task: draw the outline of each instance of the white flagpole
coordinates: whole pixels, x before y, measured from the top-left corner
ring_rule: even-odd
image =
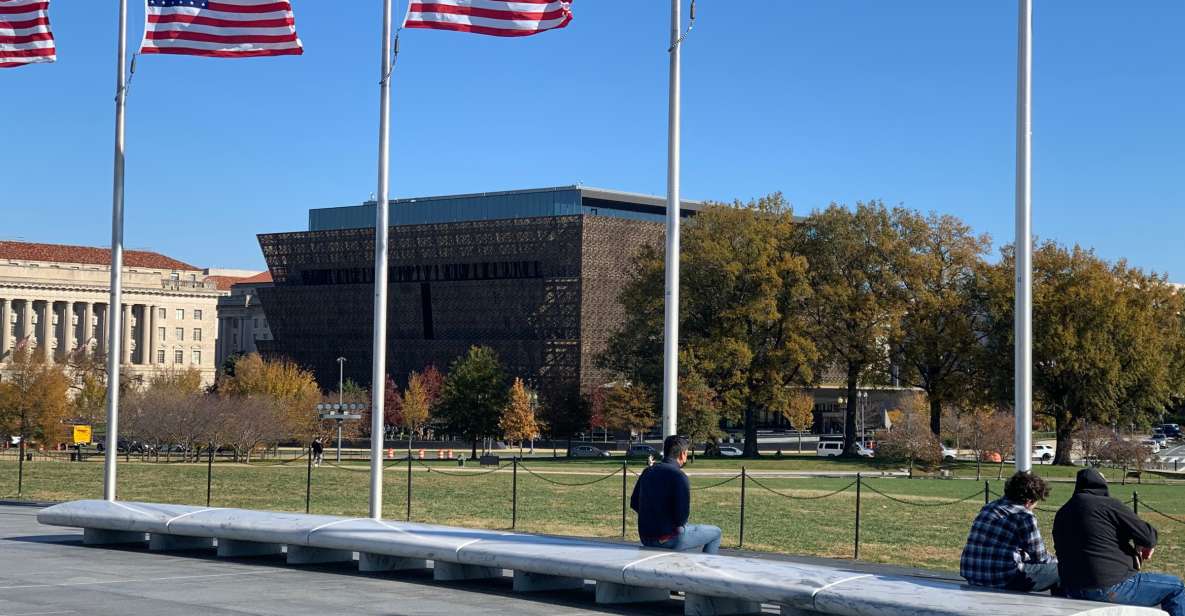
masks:
[[[110,275],[110,296],[106,317],[108,322],[107,381],[107,426],[104,462],[104,500],[114,501],[116,497],[116,464],[118,441],[119,393],[122,332],[121,318],[122,314],[121,296],[124,219],[124,174],[125,166],[124,143],[124,115],[127,89],[126,50],[127,0],[120,0],[119,13],[117,59],[117,79],[112,218],[112,237]]]
[[[389,236],[388,201],[389,182],[388,178],[391,54],[392,0],[384,0],[380,93],[378,176],[375,240],[373,356],[372,367],[372,401],[370,499],[369,513],[371,518],[380,519],[382,515],[382,492],[384,428],[384,402],[386,371],[388,276],[388,240]]]
[[[1015,263],[1016,279],[1014,319],[1015,337],[1015,467],[1018,472],[1031,470],[1032,426],[1032,243],[1031,216],[1031,64],[1032,0],[1019,0],[1019,27],[1017,93],[1017,137],[1015,237]]]
[[[666,437],[677,432],[678,352],[679,319],[680,179],[681,51],[681,0],[672,0],[669,93],[668,161],[666,250],[665,257],[665,301],[662,434]]]

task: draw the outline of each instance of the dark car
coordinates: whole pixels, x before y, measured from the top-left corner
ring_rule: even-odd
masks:
[[[636,443],[631,445],[627,451],[627,457],[641,457],[643,458],[652,456],[656,458],[660,457],[658,450],[652,446],[642,443]]]

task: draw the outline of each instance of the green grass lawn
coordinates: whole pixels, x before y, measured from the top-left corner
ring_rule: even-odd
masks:
[[[954,570],[970,523],[983,501],[984,483],[968,480],[878,478],[865,478],[861,498],[861,558],[869,561]],[[853,553],[856,488],[827,496],[853,483],[851,477],[751,478],[745,484],[744,548],[785,553],[850,558]],[[517,477],[518,530],[581,536],[620,537],[622,520],[621,460],[605,462],[528,462],[525,467],[541,472],[535,476],[520,467]],[[412,520],[499,529],[511,528],[513,476],[510,472],[482,473],[476,469],[441,463],[428,473],[419,464],[413,476]],[[280,466],[215,464],[211,505],[245,508],[304,511],[306,466],[302,461]],[[132,462],[119,465],[119,499],[202,505],[206,498],[206,465],[197,464],[149,464]],[[1145,506],[1140,513],[1161,531],[1161,546],[1148,568],[1185,575],[1185,525],[1148,510],[1148,505],[1185,522],[1185,486],[1146,483],[1142,485],[1113,486],[1112,493],[1126,502],[1136,490]],[[102,463],[36,462],[26,464],[22,498],[53,501],[102,497]],[[367,515],[368,467],[359,465],[323,466],[313,471],[311,509],[316,514]],[[741,481],[724,476],[693,478],[693,520],[722,527],[726,547],[740,542]],[[804,459],[744,461],[749,470],[878,470],[859,462]],[[402,519],[406,513],[406,466],[393,462],[384,476],[384,511],[387,518]],[[1059,481],[1039,517],[1048,542],[1054,509],[1071,496],[1072,485]],[[0,498],[16,496],[16,461],[0,460]],[[730,460],[700,460],[687,470],[739,471],[742,463]],[[1037,472],[1062,480],[1071,478],[1076,469],[1038,466]],[[974,477],[974,465],[957,465],[956,475]],[[988,474],[990,488],[997,493],[1002,489],[993,469]],[[627,512],[627,537],[634,538],[634,515]],[[631,490],[636,476],[628,473],[625,490]]]

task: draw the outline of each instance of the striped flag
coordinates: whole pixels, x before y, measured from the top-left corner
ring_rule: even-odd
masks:
[[[497,36],[528,36],[552,29],[563,28],[572,20],[570,0],[411,0],[405,26],[409,28],[424,28],[450,30]]]
[[[289,0],[147,0],[147,24],[140,54],[173,54],[218,57],[246,57],[303,54],[302,44],[296,33],[293,13]]]
[[[0,0],[0,67],[12,67],[32,63],[56,62],[56,50],[48,16],[48,0]]]

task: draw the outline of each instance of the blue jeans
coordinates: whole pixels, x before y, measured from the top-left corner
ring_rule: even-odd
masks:
[[[1108,588],[1086,589],[1067,589],[1067,595],[1073,598],[1112,603],[1149,607],[1158,606],[1172,616],[1185,616],[1185,586],[1180,579],[1172,575],[1152,573],[1139,573],[1124,581]]]
[[[1059,579],[1057,562],[1052,563],[1024,563],[1023,568],[1023,573],[1005,588],[1024,592],[1045,592],[1058,585]]]
[[[663,542],[642,541],[646,547],[654,547],[678,551],[701,552],[711,554],[718,554],[722,533],[720,528],[710,525],[686,524],[675,537]]]

